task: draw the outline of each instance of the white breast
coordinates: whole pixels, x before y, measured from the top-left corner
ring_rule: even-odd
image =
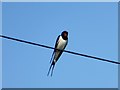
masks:
[[[60,36],[58,43],[57,49],[64,49],[67,43],[67,40],[65,40],[61,37],[63,36]]]

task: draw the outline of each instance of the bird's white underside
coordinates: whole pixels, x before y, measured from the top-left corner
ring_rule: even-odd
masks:
[[[58,43],[57,49],[62,49],[63,50],[66,45],[67,41],[68,40],[65,40],[61,37],[63,36],[60,36]]]
[[[67,40],[64,40],[61,35],[58,41],[58,44],[56,48],[62,50],[64,49],[67,43]],[[56,51],[54,59],[54,62],[56,62],[58,55],[59,57],[60,51]]]

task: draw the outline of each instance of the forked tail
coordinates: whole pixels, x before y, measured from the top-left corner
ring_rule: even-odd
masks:
[[[55,65],[54,61],[53,61],[50,66],[47,76],[49,75],[50,71],[51,71],[51,76],[52,76]],[[52,68],[52,72],[51,69],[51,67]]]

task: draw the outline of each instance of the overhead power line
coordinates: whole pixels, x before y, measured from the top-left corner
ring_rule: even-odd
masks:
[[[120,62],[118,62],[111,60],[101,58],[93,56],[88,55],[75,52],[66,50],[61,50],[64,52],[66,52],[72,54],[81,56],[91,58],[98,60],[104,61],[116,64],[120,64]],[[10,37],[2,35],[0,35],[0,37],[5,38],[7,39],[16,41],[25,43],[38,46],[50,49],[54,49],[56,48],[51,47],[46,45],[38,44],[36,43],[23,40]],[[58,49],[56,49],[56,50],[60,50]]]

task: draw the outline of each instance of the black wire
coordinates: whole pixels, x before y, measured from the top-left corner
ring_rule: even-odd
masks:
[[[66,52],[72,54],[86,57],[91,58],[98,60],[104,61],[116,64],[120,64],[120,62],[118,62],[114,61],[101,58],[97,57],[84,54],[82,54],[70,51],[66,50],[61,50],[64,52]],[[23,40],[10,37],[2,35],[0,35],[0,37],[13,40],[26,43],[29,44],[30,44],[42,47],[51,49],[55,49],[52,47],[44,45],[31,42]],[[56,49],[57,51],[58,50],[60,49]]]

